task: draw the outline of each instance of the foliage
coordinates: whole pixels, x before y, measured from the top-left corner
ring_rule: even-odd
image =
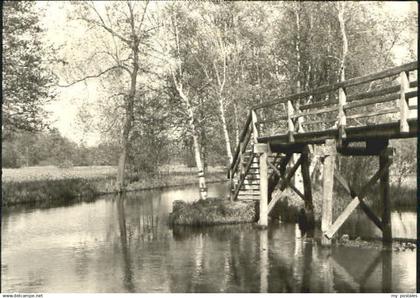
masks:
[[[3,138],[8,137],[16,130],[36,131],[42,129],[46,124],[45,119],[46,113],[43,108],[43,105],[54,97],[52,86],[55,80],[47,63],[47,59],[50,54],[46,44],[42,42],[42,35],[43,31],[39,24],[39,17],[35,7],[35,3],[28,1],[5,1],[3,4],[3,53],[2,57],[3,71],[3,102],[2,100],[3,114],[2,126],[3,130]]]
[[[39,132],[35,133],[25,132],[18,132],[13,134],[9,139],[2,142],[2,168],[16,168],[25,166],[48,165],[53,165],[63,167],[95,165],[116,165],[118,152],[118,147],[114,145],[104,143],[94,147],[87,148],[83,145],[79,145],[62,136],[57,129],[53,128],[46,132]]]

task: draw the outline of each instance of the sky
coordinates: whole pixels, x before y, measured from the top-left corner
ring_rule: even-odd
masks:
[[[100,140],[98,132],[93,130],[87,132],[79,124],[77,120],[77,115],[80,108],[84,105],[88,105],[94,103],[100,93],[98,91],[99,86],[94,80],[90,80],[86,83],[80,83],[68,88],[59,88],[56,100],[45,107],[46,110],[50,112],[50,119],[52,126],[58,128],[61,133],[66,137],[79,144],[83,143],[88,146],[93,146],[98,144]],[[45,16],[40,20],[46,30],[46,37],[47,41],[57,44],[65,44],[70,35],[83,35],[82,27],[78,27],[71,24],[66,19],[68,7],[69,3],[54,1],[40,1],[36,3],[41,7],[45,9]],[[400,1],[386,2],[386,9],[392,14],[396,16],[406,14],[409,10],[413,10],[417,11],[417,2],[413,1],[409,2]],[[395,48],[396,53],[403,53],[406,49]],[[413,40],[413,46],[417,46],[417,40]],[[400,64],[398,60],[394,62]],[[81,49],[74,49],[76,51]]]

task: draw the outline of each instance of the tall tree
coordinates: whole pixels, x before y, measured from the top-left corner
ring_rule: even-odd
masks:
[[[43,108],[44,104],[53,99],[54,95],[52,87],[54,84],[54,77],[47,65],[48,60],[51,55],[51,49],[42,43],[43,31],[40,26],[39,17],[40,11],[34,2],[24,1],[5,1],[3,4],[3,50],[2,61],[3,67],[2,71],[3,79],[2,99],[3,119],[2,125],[3,131],[3,137],[7,137],[16,130],[37,131],[42,130],[46,125],[46,113]]]
[[[146,28],[145,21],[148,6],[148,2],[141,3],[130,1],[106,3],[100,3],[92,1],[76,2],[76,18],[96,33],[91,38],[95,38],[96,47],[88,58],[81,61],[83,68],[79,64],[80,76],[65,87],[92,78],[107,78],[108,84],[114,85],[115,79],[119,82],[116,92],[110,96],[120,100],[119,106],[122,107],[122,114],[118,117],[122,125],[121,138],[121,150],[118,164],[117,185],[119,191],[123,191],[125,186],[125,174],[128,152],[130,145],[130,135],[132,131],[134,119],[134,110],[135,100],[139,98],[139,77],[145,71],[145,44],[149,38],[153,27]]]

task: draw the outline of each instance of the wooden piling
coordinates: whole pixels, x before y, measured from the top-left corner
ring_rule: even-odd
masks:
[[[325,145],[324,156],[323,179],[323,188],[322,209],[321,228],[323,236],[322,235],[321,244],[325,246],[331,246],[331,240],[326,237],[325,234],[326,232],[332,224],[333,207],[332,202],[333,190],[334,174],[336,151],[336,144],[335,140],[326,140]]]
[[[383,233],[383,248],[391,248],[392,244],[392,237],[391,214],[391,203],[390,199],[389,176],[389,169],[388,164],[391,158],[389,150],[384,149],[379,156],[379,165],[380,169],[384,169],[386,172],[381,176],[380,181],[380,193],[383,205],[382,221]],[[387,167],[387,169],[383,168]]]
[[[305,208],[313,209],[312,194],[310,171],[309,166],[310,166],[309,159],[309,151],[306,151],[302,153],[301,158],[302,156],[301,171],[302,175],[304,184],[303,183],[304,191]]]
[[[259,159],[260,181],[260,189],[259,212],[259,221],[258,223],[260,227],[267,227],[268,223],[268,162],[267,164],[268,156],[268,144],[259,143],[254,145],[254,149],[255,153],[259,154]]]

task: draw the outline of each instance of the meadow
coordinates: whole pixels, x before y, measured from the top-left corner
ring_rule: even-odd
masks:
[[[99,195],[103,194],[114,193],[116,188],[116,178],[117,168],[112,166],[99,166],[77,167],[61,168],[53,166],[45,166],[41,167],[25,167],[17,169],[2,169],[2,206],[9,206],[23,203],[56,202],[65,202],[77,200],[90,200]],[[140,176],[133,176],[127,177],[128,184],[126,190],[131,191],[150,189],[155,189],[192,184],[198,183],[196,171],[192,168],[188,168],[182,165],[163,166],[158,175],[150,175],[144,174]],[[207,182],[225,181],[226,177],[226,170],[222,167],[208,167]]]

